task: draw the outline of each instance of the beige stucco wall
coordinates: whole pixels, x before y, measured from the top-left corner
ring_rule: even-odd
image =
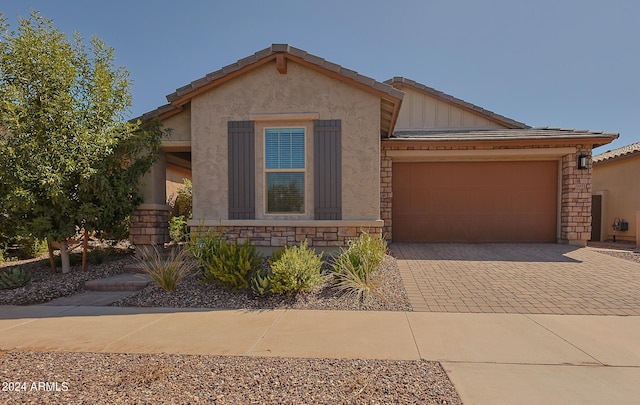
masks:
[[[191,141],[191,109],[188,103],[181,112],[162,121],[164,128],[170,129],[170,133],[168,138],[164,140],[165,145],[171,145],[171,143],[176,142]]]
[[[289,61],[286,74],[277,73],[275,62],[268,63],[219,86],[211,91],[194,97],[191,102],[192,153],[194,220],[221,221],[228,219],[227,134],[227,122],[231,120],[249,120],[251,114],[317,112],[319,119],[342,119],[342,194],[343,220],[378,220],[380,215],[379,196],[380,185],[379,168],[380,143],[379,138],[380,112],[380,101],[378,97],[320,73]],[[285,218],[295,220],[307,220],[313,217],[312,205],[313,200],[312,121],[256,121],[256,220],[264,218],[263,131],[265,127],[290,126],[305,126],[307,130],[307,169],[306,173],[307,213],[303,215],[293,215]]]
[[[431,95],[404,86],[402,90],[405,94],[395,128],[395,130],[426,129],[434,128],[432,129],[491,128],[502,128],[504,127],[475,113],[461,108],[449,103],[442,101]]]
[[[166,195],[168,201],[173,201],[177,195],[178,190],[182,187],[184,183],[184,179],[191,180],[191,172],[187,169],[173,165],[167,163],[166,178]]]
[[[640,154],[635,154],[630,157],[615,159],[593,165],[593,193],[607,192],[603,194],[603,226],[607,239],[613,239],[613,230],[612,225],[616,217],[629,222],[629,230],[625,232],[616,231],[616,240],[636,240],[637,220],[637,211],[640,211]]]

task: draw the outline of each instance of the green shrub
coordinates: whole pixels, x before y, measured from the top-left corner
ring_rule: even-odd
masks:
[[[183,179],[183,185],[178,189],[178,193],[174,202],[176,207],[178,211],[178,215],[188,219],[192,218],[192,182],[188,179]]]
[[[351,263],[351,268],[363,277],[364,279],[367,271],[375,271],[381,264],[384,258],[387,248],[385,240],[380,237],[372,237],[364,231],[357,239],[350,241],[347,249],[342,249],[340,255],[334,264],[334,270],[343,266],[347,261]],[[363,264],[366,257],[367,263],[366,268]]]
[[[136,252],[135,259],[144,272],[150,275],[152,279],[156,282],[166,291],[171,292],[175,290],[181,279],[196,268],[196,262],[190,259],[187,251],[183,249],[172,249],[166,257],[161,250],[154,246],[153,248],[143,247],[137,247]]]
[[[187,238],[189,230],[186,221],[192,218],[192,185],[191,181],[187,179],[183,179],[183,185],[179,188],[175,197],[171,196],[168,203],[173,209],[172,211],[173,215],[169,221],[169,234],[172,241],[176,243],[184,242]]]
[[[4,261],[8,261],[10,258],[6,249],[7,248],[0,248],[0,263],[3,263]]]
[[[185,242],[188,231],[187,222],[184,216],[180,215],[181,216],[176,216],[172,217],[169,221],[169,234],[172,241],[176,243]]]
[[[248,288],[250,278],[260,267],[262,263],[262,256],[250,242],[248,238],[240,246],[237,242],[231,243],[226,243],[225,239],[216,232],[211,230],[201,238],[197,238],[190,248],[194,256],[198,261],[203,270],[202,282],[207,283],[217,283],[225,287],[236,291]]]
[[[29,259],[36,258],[48,251],[48,248],[46,240],[41,240],[31,236],[20,238],[16,243],[20,246],[17,252],[19,259]]]
[[[92,250],[87,252],[87,261],[91,264],[98,265],[104,263],[104,262],[106,258],[109,254],[109,252],[103,249],[100,248],[96,248]]]
[[[285,251],[285,247],[281,247],[280,249],[274,250],[268,260],[268,262],[270,266],[281,258]]]
[[[334,287],[342,291],[358,300],[366,299],[372,294],[377,295],[377,291],[378,283],[375,279],[375,273],[379,270],[386,252],[386,242],[380,237],[372,237],[366,233],[362,233],[358,238],[350,243],[347,249],[342,249],[340,254],[335,260],[332,266],[334,271]]]
[[[286,247],[278,259],[271,264],[272,273],[270,277],[271,281],[271,292],[278,294],[287,294],[295,292],[307,291],[320,284],[324,281],[324,276],[322,270],[322,262],[321,255],[316,254],[313,250],[308,248],[306,241],[299,246]]]
[[[334,270],[334,287],[349,296],[358,301],[366,300],[372,295],[379,295],[377,289],[379,285],[379,281],[375,277],[375,273],[377,268],[373,266],[372,262],[368,257],[364,257],[357,267],[351,260],[344,260],[338,270]]]
[[[29,273],[16,267],[1,271],[0,272],[0,289],[12,289],[17,288],[23,286],[27,284],[31,281],[31,277]]]

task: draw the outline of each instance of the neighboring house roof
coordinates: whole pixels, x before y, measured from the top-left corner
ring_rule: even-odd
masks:
[[[195,96],[211,89],[239,75],[271,61],[275,60],[280,73],[286,73],[286,59],[313,69],[377,95],[381,98],[381,134],[388,137],[392,132],[404,93],[387,84],[382,83],[319,57],[287,44],[273,44],[266,48],[221,69],[213,72],[182,87],[167,96],[168,104],[143,115],[141,120],[146,120],[158,117],[166,117],[181,111],[181,106],[187,103]]]
[[[430,87],[409,79],[402,77],[394,77],[384,82],[400,89],[404,86],[408,86],[428,94],[446,102],[450,103],[484,116],[488,119],[497,122],[510,128],[530,128],[528,125],[506,117],[488,110]]]
[[[615,133],[598,131],[541,127],[534,128],[514,129],[498,129],[480,130],[476,129],[462,130],[431,129],[419,130],[395,131],[393,135],[393,139],[400,139],[411,140],[424,139],[432,141],[489,141],[512,140],[544,140],[581,139],[588,140],[596,146],[606,144],[618,138],[619,134]]]
[[[629,145],[602,153],[597,155],[593,157],[593,163],[599,163],[636,154],[640,155],[640,141]]]

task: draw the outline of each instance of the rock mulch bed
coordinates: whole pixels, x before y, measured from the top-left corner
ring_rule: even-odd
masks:
[[[257,297],[250,291],[232,292],[213,284],[200,285],[198,274],[193,274],[187,277],[180,283],[175,291],[170,293],[165,291],[156,284],[151,285],[135,295],[115,303],[116,306],[158,307],[201,308],[256,309],[290,308],[299,309],[330,310],[373,310],[396,311],[412,311],[394,258],[386,256],[377,277],[379,283],[378,289],[383,298],[373,297],[363,302],[358,302],[348,297],[331,287],[329,277],[325,283],[317,287],[313,291],[301,293],[292,296],[280,295],[272,295],[265,297]]]
[[[454,405],[462,403],[443,369],[438,363],[421,360],[405,361],[270,358],[151,354],[66,353],[60,352],[0,352],[0,375],[3,381],[24,382],[27,389],[0,393],[0,403],[40,404],[97,403],[127,404],[131,403],[150,404],[163,403],[268,404],[447,404]],[[37,390],[39,382],[48,383],[51,388],[57,387],[58,391]]]
[[[620,241],[616,242],[608,241],[602,241],[600,242],[589,242],[588,246],[594,249],[599,253],[604,254],[626,260],[633,261],[640,264],[640,252],[636,248],[635,243],[627,241]]]
[[[66,274],[61,274],[58,266],[58,273],[52,273],[48,259],[44,257],[39,259],[17,262],[6,262],[2,264],[2,268],[17,266],[31,275],[32,282],[20,288],[8,290],[0,290],[0,305],[32,305],[47,302],[57,298],[70,296],[84,291],[84,285],[85,281],[93,280],[122,274],[124,264],[130,263],[133,258],[130,254],[117,253],[106,257],[103,263],[89,265],[86,272],[81,272],[81,266],[73,266],[71,272]]]
[[[232,292],[214,284],[200,285],[200,277],[197,272],[185,277],[174,292],[167,292],[154,283],[132,296],[113,304],[115,306],[149,307],[200,308],[244,309],[263,309],[286,308],[324,310],[367,310],[412,311],[394,258],[386,256],[378,276],[379,285],[378,289],[383,298],[373,297],[363,302],[357,302],[332,288],[329,279],[312,291],[289,296],[273,295],[266,297],[257,297],[250,291]],[[26,286],[11,290],[0,290],[0,305],[29,305],[42,303],[83,292],[85,281],[109,277],[123,273],[123,265],[134,262],[132,254],[119,253],[107,257],[104,263],[97,265],[89,265],[87,272],[81,272],[80,266],[74,266],[69,274],[51,273],[46,259],[2,264],[4,267],[17,265],[31,274],[32,282]]]

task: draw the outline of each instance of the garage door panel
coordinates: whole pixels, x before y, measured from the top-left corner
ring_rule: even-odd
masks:
[[[457,188],[446,189],[442,188],[438,188],[428,195],[431,195],[431,200],[423,205],[429,212],[430,214],[437,215],[446,215],[465,214],[469,212],[464,208],[469,205],[464,202],[470,198],[470,194],[468,190]]]
[[[556,238],[557,206],[557,161],[524,162],[405,162],[393,164],[393,239],[397,241],[439,242],[554,242]]]

